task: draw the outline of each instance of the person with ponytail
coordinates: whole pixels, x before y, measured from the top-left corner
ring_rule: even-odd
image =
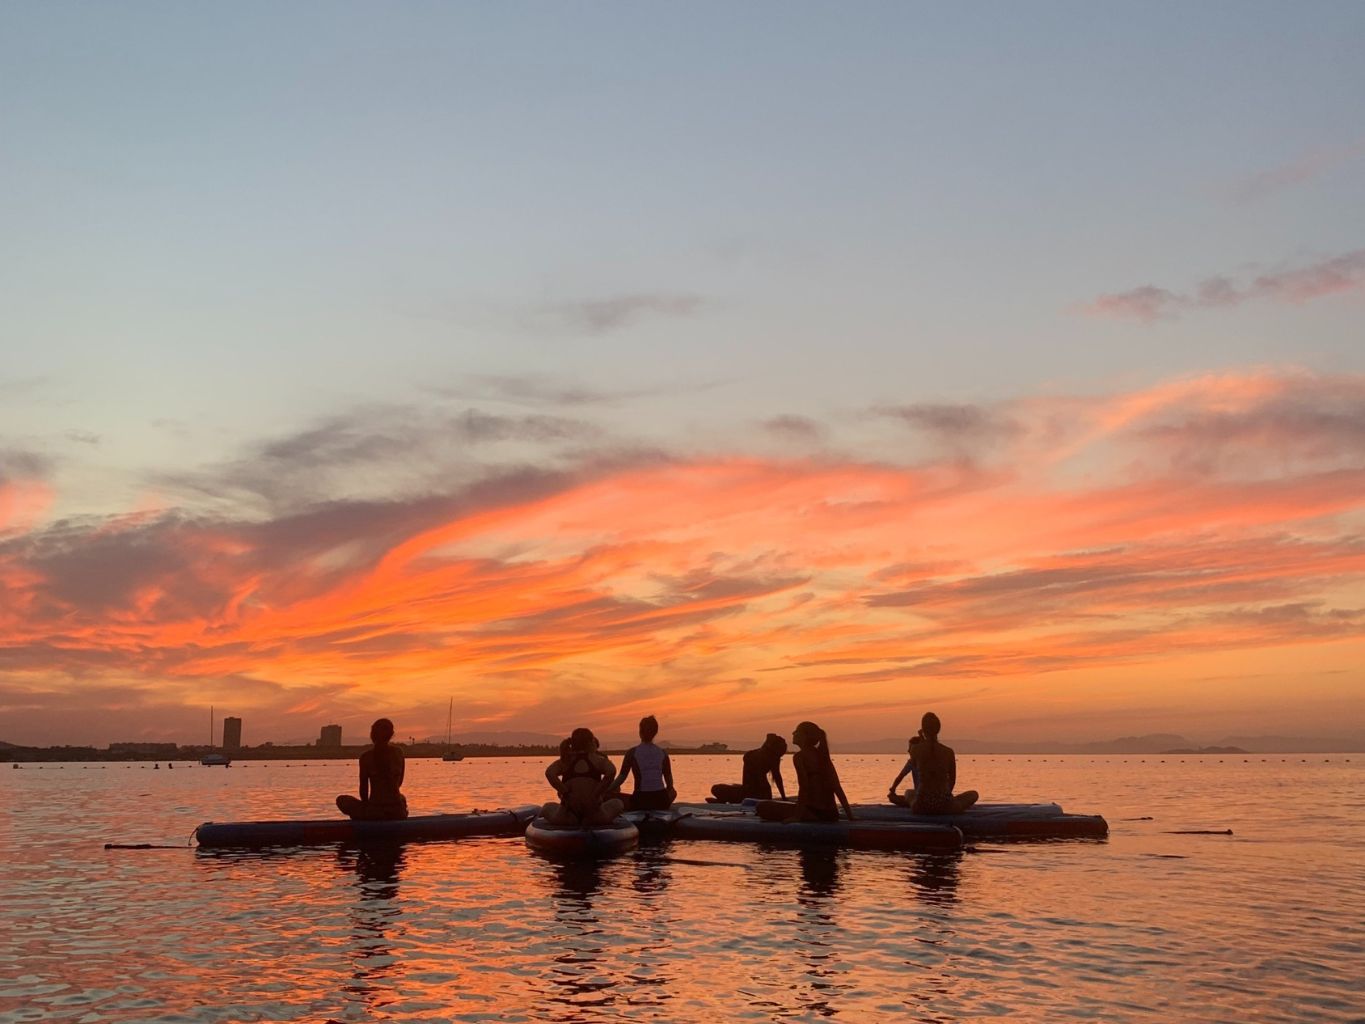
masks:
[[[953,791],[956,781],[955,753],[951,748],[939,742],[938,737],[941,730],[941,722],[936,714],[929,712],[923,715],[921,733],[924,741],[914,745],[911,756],[917,772],[917,781],[911,810],[917,814],[960,814],[978,801],[980,795],[973,789],[954,796]]]
[[[793,759],[798,781],[798,794],[795,803],[783,801],[763,801],[756,806],[756,813],[767,820],[829,822],[838,821],[837,798],[849,820],[854,820],[854,815],[830,756],[828,739],[824,731],[812,722],[803,721],[794,729],[793,741],[800,749]]]

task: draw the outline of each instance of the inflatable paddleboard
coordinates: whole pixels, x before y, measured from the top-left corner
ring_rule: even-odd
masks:
[[[573,858],[610,857],[629,851],[639,845],[640,829],[624,816],[619,816],[608,826],[591,828],[578,826],[554,826],[541,817],[536,817],[525,830],[526,845],[536,850],[556,857]]]
[[[982,804],[974,806],[960,814],[942,815],[916,815],[907,808],[894,805],[854,805],[854,812],[860,818],[877,821],[915,823],[942,823],[957,826],[968,838],[1102,838],[1108,835],[1108,824],[1102,816],[1064,813],[1058,804]]]
[[[340,842],[435,840],[488,836],[514,836],[522,833],[539,809],[537,805],[525,805],[507,809],[412,817],[390,821],[355,821],[345,818],[318,820],[225,822],[207,822],[196,828],[195,835],[200,847],[250,847],[322,845]]]
[[[1021,804],[987,803],[976,805],[959,815],[915,815],[907,808],[889,804],[853,804],[856,819],[871,822],[949,825],[960,829],[967,838],[994,839],[1043,839],[1102,838],[1108,835],[1108,824],[1102,816],[1064,813],[1060,805],[1053,803]],[[674,805],[679,812],[698,814],[752,814],[756,801],[746,801],[742,804],[721,804],[717,803]]]
[[[704,812],[680,816],[673,827],[673,834],[679,838],[793,845],[824,845],[863,849],[918,850],[956,850],[963,846],[963,836],[960,830],[950,825],[936,824],[849,821],[827,822],[770,822],[740,811],[727,813]]]
[[[643,838],[661,838],[671,834],[673,826],[680,816],[680,812],[672,808],[665,810],[627,811],[622,816],[638,828]]]

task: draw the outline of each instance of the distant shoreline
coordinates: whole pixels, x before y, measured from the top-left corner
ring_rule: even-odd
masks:
[[[0,750],[0,763],[187,763],[194,764],[209,753],[218,754],[222,751],[207,747],[183,747],[172,753],[121,752],[77,747],[25,748],[11,746]],[[1214,748],[1155,751],[1122,751],[1088,752],[1045,750],[1023,751],[984,751],[958,752],[961,757],[1153,758],[1182,757],[1235,757],[1263,759],[1274,756],[1348,756],[1361,751],[1348,749],[1329,751],[1321,750],[1233,751]],[[273,747],[244,749],[230,754],[232,761],[355,761],[369,746],[356,745],[322,749],[314,747]],[[513,748],[466,750],[457,751],[467,760],[494,758],[551,758],[559,756],[556,748],[527,746]],[[428,744],[402,744],[408,760],[440,760],[445,752],[443,747],[433,751]],[[737,749],[722,750],[676,747],[669,750],[670,755],[736,757],[744,752]],[[846,751],[846,756],[905,756],[903,751],[863,751]],[[625,753],[626,747],[603,749],[605,755],[618,758]]]
[[[0,748],[0,763],[39,763],[196,762],[208,755],[225,753],[220,748],[197,746],[178,747],[173,750],[155,750],[147,749],[123,751],[71,746],[39,748],[8,746]],[[365,744],[323,748],[312,746],[268,746],[245,748],[228,753],[231,759],[237,761],[270,761],[289,760],[354,761],[370,746]],[[441,759],[449,749],[467,759],[506,757],[558,757],[557,747],[532,745],[501,747],[478,745],[446,747],[442,745],[419,743],[401,745],[408,760]],[[674,747],[669,752],[676,755],[737,756],[743,751]],[[622,756],[626,747],[604,749],[608,756]]]

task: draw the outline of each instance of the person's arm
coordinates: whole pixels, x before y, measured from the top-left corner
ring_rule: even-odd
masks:
[[[619,789],[633,768],[635,767],[634,748],[629,748],[624,756],[622,765],[610,788],[612,790]]]
[[[780,758],[774,765],[771,771],[772,778],[778,790],[781,799],[786,800],[787,798],[781,773],[781,763]]]
[[[597,755],[601,762],[599,769],[601,773],[601,780],[596,792],[596,797],[600,799],[610,793],[615,786],[616,768],[611,760],[602,755]]]
[[[956,768],[955,753],[950,752],[948,760],[948,790],[950,794],[954,791],[956,779]]]
[[[854,820],[855,818],[848,800],[843,789],[836,770],[831,763],[831,770],[833,777],[833,784],[834,792],[844,809],[848,820]]]
[[[395,790],[401,790],[405,775],[405,757],[401,749],[395,749],[394,753],[393,778]]]
[[[905,764],[889,787],[888,793],[891,795],[897,795],[897,788],[906,775],[911,773],[913,762],[913,758],[908,758]]]
[[[666,784],[666,789],[675,790],[671,767],[671,762],[667,753],[664,753],[662,761],[662,772],[664,780]]]
[[[796,797],[794,813],[786,820],[790,821],[799,821],[802,817],[808,797],[808,793],[810,789],[807,770],[801,755],[792,758],[797,778],[798,792]]]
[[[359,796],[362,803],[368,802],[370,793],[370,771],[365,757],[363,754],[359,761]]]
[[[545,772],[545,777],[552,788],[557,794],[563,795],[560,779],[562,772],[561,761],[557,760],[548,766]]]

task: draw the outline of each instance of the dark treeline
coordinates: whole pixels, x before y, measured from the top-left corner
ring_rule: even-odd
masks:
[[[114,750],[82,746],[29,747],[11,745],[0,747],[0,762],[171,761],[197,761],[209,753],[222,753],[221,748],[205,746],[182,746],[171,749],[158,745],[140,749]],[[355,760],[370,744],[334,746],[263,744],[230,752],[231,758],[242,760]],[[529,757],[557,756],[558,750],[548,745],[497,746],[481,744],[460,745],[452,749],[466,757],[524,756]],[[418,758],[439,758],[450,748],[438,743],[404,744],[406,756]]]
[[[148,745],[140,749],[114,750],[83,746],[28,747],[5,744],[0,746],[0,762],[97,762],[196,761],[208,754],[222,752],[220,748],[201,745],[194,746]],[[469,758],[486,757],[558,757],[558,748],[548,745],[455,744],[452,748],[436,741],[402,744],[405,755],[410,758],[438,758],[450,750]],[[325,747],[314,745],[280,745],[267,743],[230,752],[234,760],[356,760],[370,744]],[[725,753],[723,745],[715,744],[694,749],[672,748],[671,753]],[[625,748],[603,752],[619,755]]]

